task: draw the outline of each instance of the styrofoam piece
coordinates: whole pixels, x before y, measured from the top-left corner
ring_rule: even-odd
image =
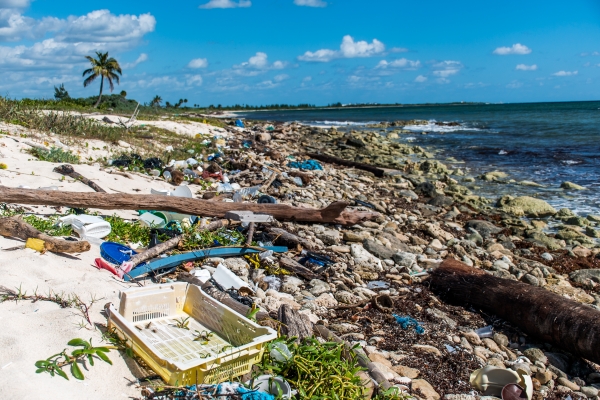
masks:
[[[149,227],[163,228],[166,225],[167,221],[166,221],[162,218],[149,212],[142,214],[139,218],[140,222]]]
[[[64,226],[68,226],[72,224],[75,220],[79,221],[84,224],[92,224],[104,222],[104,221],[101,217],[83,214],[79,215],[71,214],[58,218]]]
[[[193,271],[193,275],[199,280],[203,283],[204,283],[210,279],[211,277],[211,272],[210,272],[206,269],[198,269]]]
[[[111,304],[108,323],[109,328],[115,328],[118,335],[127,342],[138,356],[170,385],[191,385],[200,382],[207,384],[214,384],[227,381],[250,372],[253,364],[260,362],[267,342],[277,338],[277,334],[273,329],[261,326],[205,294],[198,286],[179,282],[128,289],[121,292],[119,309]],[[198,341],[196,331],[213,333],[207,341]],[[188,329],[177,328],[177,321],[188,320]]]
[[[74,231],[77,232],[80,237],[88,237],[103,238],[107,236],[111,233],[111,226],[109,222],[103,221],[96,223],[89,224],[85,224],[80,221],[76,219],[71,224]]]
[[[169,195],[170,191],[167,189],[156,189],[150,188],[151,194],[158,195],[165,195],[165,196]]]
[[[229,289],[233,288],[237,290],[243,287],[249,289],[252,291],[254,290],[245,282],[222,264],[219,264],[215,272],[212,277],[215,281],[225,289]]]
[[[276,396],[280,395],[282,399],[291,399],[295,394],[292,390],[290,385],[284,378],[280,376],[266,375],[262,375],[257,377],[252,380],[246,382],[247,385],[252,385],[252,388],[261,392],[265,392]]]

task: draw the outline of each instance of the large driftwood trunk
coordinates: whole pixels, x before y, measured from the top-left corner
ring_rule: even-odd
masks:
[[[96,193],[65,192],[12,188],[0,186],[0,202],[10,203],[104,209],[115,210],[153,210],[170,211],[208,217],[223,218],[228,211],[249,211],[268,214],[279,220],[289,220],[307,222],[335,223],[345,225],[353,225],[366,220],[371,220],[378,217],[379,213],[346,210],[347,202],[335,202],[323,209],[305,208],[295,207],[285,204],[228,203],[212,202],[204,200],[168,196]]]
[[[43,240],[45,243],[44,248],[48,251],[58,253],[80,253],[90,250],[90,244],[85,241],[68,241],[49,236],[39,231],[27,223],[19,217],[10,217],[0,219],[0,235],[8,237],[13,237],[25,240],[32,238]]]
[[[324,154],[312,153],[308,153],[307,156],[314,159],[327,163],[336,164],[355,168],[373,173],[377,177],[383,177],[385,172],[383,169],[378,168],[371,165],[343,159],[331,156]]]
[[[597,363],[600,363],[600,312],[591,307],[563,297],[542,288],[511,280],[494,277],[480,270],[474,269],[456,260],[447,259],[432,273],[431,288],[444,299],[455,304],[465,306],[471,305],[477,308],[494,314],[518,327],[528,334],[544,342],[551,343],[560,348]]]
[[[313,325],[308,317],[291,308],[288,304],[282,304],[278,310],[278,320],[282,323],[281,328],[281,333],[290,337],[296,337],[300,340],[313,335]]]

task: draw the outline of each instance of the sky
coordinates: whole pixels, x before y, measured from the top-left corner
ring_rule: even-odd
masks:
[[[431,0],[424,2],[397,0],[179,0],[169,1],[139,0],[91,2],[66,0],[0,0],[0,95],[16,98],[53,98],[54,86],[63,84],[73,98],[98,95],[99,81],[84,89],[82,73],[90,65],[84,56],[106,51],[120,62],[124,73],[114,92],[126,91],[129,97],[145,103],[157,95],[173,103],[182,98],[188,99],[188,105],[278,104],[383,103],[433,103],[463,101],[492,102],[520,102],[598,100],[600,96],[600,0],[537,0],[517,1]]]

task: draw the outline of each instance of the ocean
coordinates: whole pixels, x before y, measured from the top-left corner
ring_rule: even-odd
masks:
[[[412,120],[427,120],[428,125],[406,125],[389,129],[394,130],[402,128],[411,132],[401,134],[398,141],[418,145],[431,150],[440,150],[436,157],[451,167],[461,168],[473,176],[496,170],[508,173],[510,179],[517,181],[533,181],[545,187],[533,187],[516,184],[501,184],[476,181],[473,192],[494,199],[504,194],[519,195],[534,195],[559,208],[566,207],[581,215],[600,214],[600,102],[564,102],[560,103],[486,104],[431,105],[279,111],[266,111],[238,113],[241,117],[257,120],[282,121],[297,121],[304,124],[326,127],[335,125],[347,129],[360,129],[369,124],[385,121]],[[559,188],[565,180],[586,187],[586,191],[565,191]],[[457,122],[456,126],[440,126],[438,122]],[[458,162],[445,162],[445,158],[455,158]]]

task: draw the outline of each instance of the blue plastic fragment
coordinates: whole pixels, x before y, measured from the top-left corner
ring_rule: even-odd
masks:
[[[185,262],[192,261],[207,257],[218,257],[241,256],[249,254],[259,253],[263,251],[251,248],[243,247],[223,247],[221,248],[211,248],[189,252],[160,259],[155,260],[147,264],[138,266],[124,276],[124,280],[127,281],[151,273],[159,273],[179,265]],[[278,246],[263,248],[266,250],[271,250],[277,253],[284,253],[288,251],[288,247]]]
[[[239,119],[238,118],[235,122],[235,124],[236,126],[241,128],[245,128],[245,125],[243,121]]]
[[[301,162],[295,161],[289,162],[287,166],[291,168],[294,168],[306,170],[323,170],[322,166],[318,161],[314,160],[306,160],[308,161]]]
[[[407,330],[409,327],[414,326],[415,332],[418,334],[422,334],[425,332],[424,328],[420,325],[420,323],[413,318],[409,316],[399,316],[395,314],[393,314],[397,322],[402,328],[402,329]]]

